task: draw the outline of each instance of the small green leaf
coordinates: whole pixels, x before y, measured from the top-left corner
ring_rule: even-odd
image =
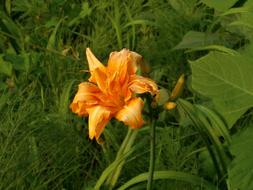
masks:
[[[6,104],[9,97],[9,95],[5,93],[3,93],[2,95],[1,93],[0,100],[0,112]]]
[[[58,30],[60,26],[60,25],[64,19],[60,19],[52,32],[49,38],[47,45],[47,49],[51,50],[55,50],[56,48],[56,44],[57,40],[55,39],[57,39],[56,35]]]
[[[91,13],[91,8],[90,8],[88,3],[87,2],[83,2],[82,5],[82,9],[80,13],[79,14],[80,18],[83,18],[90,15]]]
[[[1,55],[0,56],[0,73],[4,74],[8,76],[11,76],[12,74],[12,64],[9,62],[4,60],[3,58],[3,54]]]
[[[0,27],[4,32],[10,34],[7,36],[11,36],[10,41],[13,47],[15,48],[16,52],[18,52],[24,50],[24,43],[22,33],[19,26],[9,17],[2,11],[0,11]]]
[[[79,14],[80,15],[78,15],[71,20],[68,24],[69,27],[71,27],[71,26],[79,24],[82,20],[84,18],[87,16],[89,16],[91,14],[92,10],[89,6],[90,5],[86,2],[83,2],[82,4],[82,8]]]
[[[5,4],[6,10],[9,15],[11,14],[11,0],[5,0]]]
[[[19,55],[17,55],[13,53],[7,53],[6,55],[5,53],[4,59],[9,62],[12,63],[14,71],[15,70],[28,71],[30,62],[29,59],[29,54],[25,53],[23,53]]]
[[[221,12],[225,11],[234,5],[238,0],[201,0],[201,2],[212,8],[213,8],[219,11],[223,11]]]
[[[73,80],[69,82],[66,82],[66,83],[62,89],[62,92],[59,99],[59,113],[63,115],[62,116],[66,115],[69,109],[68,107],[69,105],[69,100],[72,84],[73,86],[74,81]]]
[[[209,34],[202,32],[193,31],[189,31],[189,32],[185,34],[182,40],[174,49],[182,49],[195,48],[199,48],[208,45],[217,43],[220,41],[218,36],[214,34]]]
[[[130,26],[137,25],[145,25],[152,26],[156,26],[158,25],[154,22],[147,20],[141,19],[137,19],[139,20],[133,20],[129,22],[124,25],[124,28],[126,28]]]
[[[158,105],[162,105],[166,103],[167,100],[168,102],[169,97],[168,90],[164,88],[161,88],[159,91],[159,95],[156,95],[160,97],[157,97],[157,101]]]

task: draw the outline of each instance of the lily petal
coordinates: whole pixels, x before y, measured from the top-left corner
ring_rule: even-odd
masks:
[[[108,62],[108,69],[110,73],[113,73],[118,72],[119,78],[121,83],[125,81],[127,75],[132,75],[136,73],[137,69],[137,67],[142,59],[142,56],[138,54],[135,52],[130,51],[127,49],[123,49],[119,52],[112,52],[110,55]]]
[[[98,140],[104,129],[106,125],[109,121],[111,119],[110,114],[111,116],[111,112],[107,109],[105,107],[99,106],[94,106],[94,107],[87,109],[87,110],[89,114],[89,138],[92,140],[95,136],[96,140]]]
[[[128,104],[123,107],[120,111],[116,113],[115,118],[123,122],[127,125],[128,125],[133,128],[137,128],[141,127],[144,123],[144,121],[142,118],[141,111],[143,107],[144,103],[142,99],[140,98],[134,98],[130,100]]]
[[[129,54],[130,54],[129,50],[125,49],[124,49],[119,52],[112,52],[110,55],[108,62],[108,70],[111,76],[116,74],[117,79],[121,84],[124,83],[125,80],[127,75],[128,63],[127,63],[129,60]]]
[[[106,87],[106,77],[107,79],[106,72],[106,68],[95,56],[90,49],[91,48],[87,48],[86,50],[86,54],[89,66],[90,74],[91,72],[91,78],[90,76],[89,81],[97,84],[100,89],[100,90],[104,91]]]
[[[152,80],[148,78],[136,75],[132,75],[130,78],[129,87],[134,93],[136,93],[140,94],[148,92],[152,95],[154,95],[158,92],[158,88],[155,82]]]
[[[90,49],[91,48],[86,48],[86,54],[89,66],[89,69],[91,72],[98,68],[102,70],[103,71],[107,70],[106,69],[106,68],[95,56]]]
[[[139,54],[135,52],[131,51],[131,62],[129,63],[132,63],[128,65],[128,73],[131,75],[135,74],[137,71],[138,67],[142,61],[142,56]]]
[[[77,92],[72,103],[71,103],[70,107],[72,111],[80,116],[87,116],[88,114],[87,110],[86,109],[90,107],[98,104],[99,102],[98,96],[101,92],[97,86],[91,83],[87,82],[83,82],[79,84],[79,87]]]

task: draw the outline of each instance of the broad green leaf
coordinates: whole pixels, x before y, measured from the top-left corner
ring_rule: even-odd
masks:
[[[253,81],[252,72],[253,70],[252,57],[251,57],[245,53],[233,55],[231,55],[219,52],[210,52],[209,54],[195,61],[190,62],[192,71],[192,86],[194,90],[212,100],[217,110],[223,116],[227,123],[230,128],[238,120],[240,116],[253,106]]]
[[[178,180],[191,183],[191,184],[198,185],[205,187],[209,190],[215,190],[216,188],[214,185],[209,182],[198,176],[192,175],[187,173],[175,171],[156,171],[155,170],[153,179],[156,180],[163,179]],[[127,189],[132,186],[138,183],[147,181],[149,173],[147,172],[145,173],[143,173],[133,178],[117,189],[119,190],[123,190]]]
[[[238,52],[232,49],[219,45],[210,45],[206,46],[200,47],[189,49],[191,50],[185,51],[188,52],[200,51],[209,50],[214,50],[226,53],[232,55],[234,55],[238,53]]]
[[[253,130],[252,126],[249,126],[243,131],[237,134],[233,137],[233,140],[231,145],[230,150],[233,156],[235,156],[228,171],[228,176],[230,184],[232,188],[230,189],[234,189],[247,190],[253,189],[253,161],[252,163],[253,153],[252,149],[253,145]]]
[[[213,34],[209,34],[202,32],[193,31],[189,31],[189,32],[185,34],[182,40],[174,49],[179,49],[196,48],[200,48],[211,44],[215,44],[219,42],[220,40],[218,36],[219,35]]]
[[[252,40],[253,21],[253,1],[248,1],[244,4],[243,8],[249,11],[241,14],[239,15],[238,15],[237,19],[228,26],[231,26],[236,27],[240,32],[244,34],[247,38]]]
[[[6,61],[3,59],[3,55],[0,55],[0,75],[1,73],[7,75],[7,76],[11,76],[12,74],[12,65],[11,63]]]
[[[222,136],[226,142],[230,144],[231,142],[231,136],[230,136],[228,127],[226,126],[224,122],[215,112],[210,109],[209,109],[206,107],[201,105],[197,105],[197,107],[202,113],[206,115],[209,119],[208,119],[212,126],[213,126],[213,130],[216,131],[217,136]]]
[[[234,5],[237,1],[238,0],[201,0],[201,2],[212,8],[213,8],[219,11],[225,11]]]

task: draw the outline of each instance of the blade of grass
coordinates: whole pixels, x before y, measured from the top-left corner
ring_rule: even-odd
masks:
[[[164,179],[177,180],[188,182],[195,185],[203,186],[210,190],[216,190],[216,188],[214,185],[200,177],[186,173],[182,172],[174,171],[155,171],[154,174],[154,180]],[[143,173],[133,178],[117,189],[120,190],[124,190],[132,186],[141,182],[144,182],[148,180],[149,173],[147,172],[145,173]]]

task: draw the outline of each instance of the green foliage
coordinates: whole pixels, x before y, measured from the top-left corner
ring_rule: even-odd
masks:
[[[11,76],[12,74],[12,64],[8,62],[3,59],[3,55],[0,55],[0,71],[3,75],[4,74],[8,76]]]
[[[216,188],[216,187],[207,181],[204,180],[196,176],[181,172],[173,171],[156,171],[154,174],[154,180],[164,179],[168,179],[179,180],[194,184],[199,185],[209,190],[215,190]],[[119,190],[124,190],[131,186],[136,185],[134,184],[139,183],[147,180],[148,178],[148,173],[143,173],[139,175],[130,180],[123,185],[124,186],[119,187]]]
[[[150,77],[154,79],[162,90],[158,110],[162,108],[179,76],[184,73],[188,78],[182,97],[188,100],[177,100],[178,109],[171,111],[162,110],[157,121],[156,132],[157,138],[156,143],[155,176],[154,189],[205,189],[252,189],[251,137],[253,92],[252,85],[252,28],[252,0],[245,0],[170,0],[166,1],[146,0],[113,1],[99,0],[88,1],[60,0],[43,1],[39,0],[2,0],[0,4],[0,166],[0,189],[78,189],[107,188],[102,185],[109,183],[108,176],[117,189],[145,189],[148,174],[149,140],[149,115],[145,117],[147,126],[140,129],[138,135],[132,145],[124,150],[120,146],[128,129],[120,123],[112,120],[108,125],[103,135],[104,145],[99,145],[87,139],[87,119],[79,118],[70,112],[69,105],[76,91],[78,83],[85,80],[89,77],[84,49],[89,46],[104,64],[109,53],[125,47],[141,54],[151,69]]]
[[[189,32],[185,34],[182,40],[174,49],[180,49],[197,48],[202,47],[208,45],[215,44],[219,43],[221,39],[219,37],[217,34],[206,34],[205,32],[189,31]]]
[[[216,10],[221,11],[225,11],[234,5],[237,1],[238,0],[226,0],[222,1],[216,0],[201,0],[201,2],[212,8],[214,8]]]
[[[231,55],[223,53],[215,52],[211,52],[206,56],[199,59],[195,61],[191,62],[191,66],[193,74],[192,77],[192,85],[193,89],[212,100],[218,112],[223,116],[230,128],[231,128],[236,121],[240,118],[240,116],[253,106],[253,90],[252,86],[253,80],[251,76],[251,70],[253,70],[253,66],[251,63],[251,52],[250,54],[242,52],[241,54]]]
[[[229,158],[226,152],[226,146],[220,141],[220,137],[223,137],[227,143],[231,142],[228,130],[225,125],[222,121],[215,113],[208,109],[202,106],[198,105],[195,106],[184,100],[178,100],[179,105],[179,109],[182,120],[188,119],[191,122],[188,124],[192,125],[199,134],[203,141],[205,145],[205,147],[208,151],[212,159],[213,164],[217,172],[219,179],[221,179],[218,183],[222,183],[222,179],[226,175],[226,171],[229,163]]]
[[[251,158],[253,157],[252,153],[253,137],[252,139],[253,134],[253,130],[252,126],[248,126],[244,130],[233,136],[233,140],[231,145],[230,148],[232,154],[235,158],[232,162],[228,171],[228,181],[231,185],[231,189],[238,189],[243,190],[252,189],[253,187],[253,176],[252,171],[253,167]]]

